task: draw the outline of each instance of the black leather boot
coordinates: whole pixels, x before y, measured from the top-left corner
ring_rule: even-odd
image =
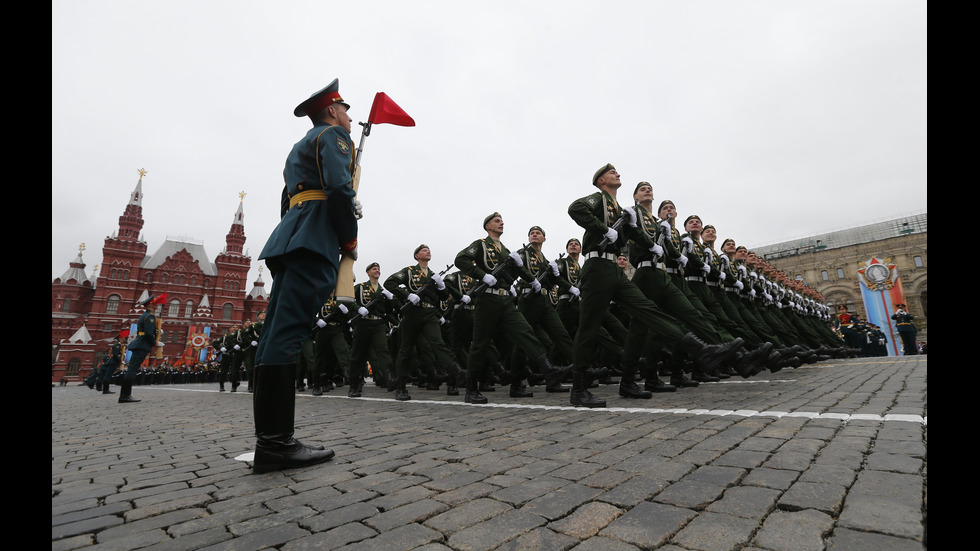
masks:
[[[102,393],[105,394],[115,394],[115,392],[111,390],[111,385],[109,381],[104,381],[102,384]]]
[[[257,439],[252,473],[257,474],[278,470],[302,467],[316,464],[332,459],[334,452],[321,446],[307,446],[293,438],[295,410],[295,364],[268,364],[255,367],[255,387],[253,397],[253,414]]]
[[[628,398],[633,398],[648,399],[652,397],[652,393],[649,391],[640,387],[635,381],[635,374],[637,370],[637,366],[635,362],[629,361],[624,361],[622,365],[622,374],[619,386],[619,395]]]
[[[464,403],[485,404],[488,402],[487,398],[482,395],[479,390],[479,384],[475,379],[471,373],[464,398]]]
[[[524,384],[518,381],[519,382],[511,382],[509,396],[513,398],[526,398],[533,397],[533,392],[528,389]]]
[[[134,379],[129,379],[123,378],[121,382],[121,388],[120,395],[118,399],[118,403],[131,403],[140,402],[140,400],[133,398],[131,394]]]
[[[589,392],[584,373],[573,373],[573,385],[570,394],[570,401],[571,405],[593,408],[606,406],[606,402],[596,397]]]
[[[399,377],[395,385],[395,399],[401,401],[407,401],[411,399],[407,389],[407,380],[403,377]]]

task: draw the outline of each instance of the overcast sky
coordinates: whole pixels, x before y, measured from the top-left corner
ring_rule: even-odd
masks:
[[[415,128],[376,124],[364,142],[359,197],[364,207],[355,277],[363,282],[366,264],[378,260],[384,276],[413,263],[412,252],[421,242],[430,245],[436,270],[452,262],[457,252],[484,234],[482,219],[497,210],[505,221],[504,243],[513,250],[525,242],[530,225],[546,229],[545,255],[555,259],[569,238],[583,235],[566,213],[569,203],[595,191],[590,178],[599,167],[612,162],[623,176],[622,203],[629,204],[637,181],[652,182],[656,203],[671,198],[681,219],[695,213],[725,237],[751,248],[926,210],[926,1],[920,0],[579,1],[499,0],[492,2],[364,0],[339,4],[317,1],[53,0],[52,13],[52,279],[63,274],[83,243],[88,275],[101,262],[104,239],[113,233],[143,169],[143,236],[151,256],[169,235],[202,243],[212,262],[222,249],[243,191],[246,247],[253,260],[248,288],[258,275],[258,255],[277,222],[285,156],[311,125],[291,114],[295,106],[337,77],[354,122],[352,136],[356,146],[376,92],[383,91],[417,121]]]

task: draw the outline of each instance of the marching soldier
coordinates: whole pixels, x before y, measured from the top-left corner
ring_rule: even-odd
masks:
[[[367,374],[367,363],[370,362],[375,383],[380,386],[385,385],[392,372],[392,362],[387,343],[388,319],[396,317],[392,303],[394,295],[379,283],[381,272],[378,262],[372,262],[366,269],[369,280],[356,285],[354,291],[354,303],[357,308],[357,314],[350,324],[353,330],[353,342],[350,353],[349,382],[348,397],[360,397]]]
[[[598,330],[612,300],[621,305],[631,316],[631,324],[642,324],[671,343],[675,354],[690,354],[704,371],[712,370],[731,355],[732,350],[709,346],[689,332],[685,333],[678,321],[665,313],[642,293],[616,264],[616,256],[631,238],[651,248],[656,246],[649,236],[624,223],[629,217],[628,210],[626,215],[615,198],[621,184],[620,175],[613,165],[607,164],[595,172],[591,181],[598,191],[575,201],[568,207],[568,214],[585,232],[582,242],[586,260],[580,276],[581,304],[580,321],[574,349],[573,386],[570,396],[570,404],[588,407],[605,407],[605,401],[593,396],[587,389],[585,371],[596,350]]]
[[[451,351],[442,339],[439,318],[438,303],[450,295],[440,274],[428,268],[432,253],[427,245],[421,244],[415,250],[413,255],[417,263],[392,274],[385,280],[384,287],[395,296],[406,302],[399,328],[399,350],[395,363],[396,369],[395,398],[402,401],[411,399],[406,387],[409,376],[409,365],[416,346],[420,352],[430,347],[436,363],[431,367],[438,378],[445,377],[454,382],[447,384],[447,395],[458,395],[458,387],[465,380],[466,374],[456,361]]]
[[[326,388],[333,388],[329,381],[346,379],[351,353],[345,333],[349,331],[348,318],[350,311],[349,307],[332,296],[322,306],[316,317],[315,326],[313,330],[313,359],[309,365],[308,382],[314,396],[322,396],[324,388],[324,381],[328,381]]]
[[[255,355],[259,340],[260,340],[266,312],[262,311],[257,314],[255,322],[250,324],[244,334],[243,339],[246,343],[243,349],[243,357],[242,362],[245,367],[247,386],[247,391],[251,394],[254,390],[254,363]]]

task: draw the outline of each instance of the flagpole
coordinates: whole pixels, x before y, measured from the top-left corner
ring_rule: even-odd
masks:
[[[353,269],[354,259],[347,255],[341,255],[337,277],[335,296],[338,301],[350,303],[354,301],[354,274]],[[365,138],[370,134],[371,122],[358,122],[363,128],[358,147],[356,151],[354,172],[352,178],[351,185],[354,191],[354,199],[356,200],[359,186],[361,159]]]

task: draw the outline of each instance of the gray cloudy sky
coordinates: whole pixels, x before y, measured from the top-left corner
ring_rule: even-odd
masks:
[[[491,2],[365,0],[341,5],[315,1],[205,1],[53,0],[52,9],[52,279],[61,275],[84,242],[87,272],[102,261],[104,238],[113,232],[144,167],[143,233],[151,255],[169,235],[202,242],[211,260],[221,251],[243,190],[246,246],[253,259],[249,288],[258,275],[258,255],[278,219],[284,157],[311,124],[292,115],[293,107],[336,77],[355,123],[366,120],[375,92],[384,91],[416,120],[417,127],[375,125],[364,143],[359,196],[364,208],[355,276],[362,282],[367,263],[380,261],[384,276],[413,263],[412,250],[422,242],[430,246],[437,269],[451,263],[456,253],[484,233],[481,220],[493,210],[503,213],[506,245],[519,248],[533,224],[546,230],[545,255],[556,258],[569,238],[583,233],[566,215],[569,203],[594,191],[590,176],[602,165],[613,162],[623,177],[623,203],[641,179],[653,183],[656,202],[673,199],[681,219],[692,213],[718,228],[719,236],[753,247],[926,210],[926,2],[922,0],[840,0],[789,2],[779,0],[611,1],[607,2],[502,0]],[[351,137],[359,144],[361,127],[354,125]]]

